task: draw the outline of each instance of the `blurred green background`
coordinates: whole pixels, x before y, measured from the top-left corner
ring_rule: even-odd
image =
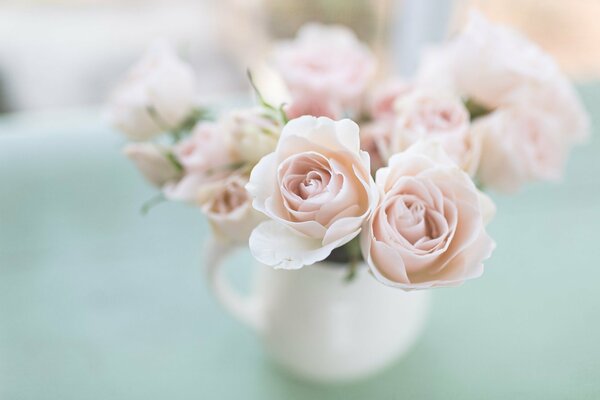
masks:
[[[97,111],[73,111],[8,116],[0,119],[0,390],[0,399],[329,399],[508,399],[592,399],[600,397],[600,267],[599,225],[600,221],[600,146],[597,137],[600,115],[600,85],[588,84],[579,88],[595,123],[592,143],[573,152],[563,184],[535,184],[514,197],[495,197],[499,213],[489,228],[498,245],[483,277],[456,289],[435,290],[433,311],[424,335],[408,355],[386,371],[363,382],[323,387],[298,381],[271,365],[261,350],[261,343],[250,331],[231,319],[209,294],[202,274],[202,247],[208,231],[199,211],[177,204],[162,204],[143,217],[139,212],[140,205],[154,194],[120,153],[122,139],[105,125]],[[251,257],[241,253],[231,264],[230,271],[242,282],[250,276]]]

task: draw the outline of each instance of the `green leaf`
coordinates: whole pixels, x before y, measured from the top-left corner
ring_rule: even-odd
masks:
[[[472,99],[467,99],[464,104],[468,111],[469,112],[471,121],[484,116],[490,113],[493,110],[491,110],[476,102]]]

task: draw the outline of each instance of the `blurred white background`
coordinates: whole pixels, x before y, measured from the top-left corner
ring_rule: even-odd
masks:
[[[163,36],[176,45],[182,56],[193,64],[199,76],[201,94],[205,96],[227,96],[246,88],[244,69],[264,57],[272,38],[290,36],[306,21],[337,22],[352,26],[362,39],[368,41],[383,58],[390,61],[388,67],[408,74],[417,62],[417,55],[424,42],[439,40],[460,25],[467,10],[474,5],[493,20],[509,23],[523,31],[556,57],[564,68],[576,78],[595,79],[600,75],[600,52],[596,49],[600,36],[600,1],[594,0],[358,0],[83,0],[5,0],[0,3],[0,112],[73,107],[102,104],[117,80],[153,40]]]

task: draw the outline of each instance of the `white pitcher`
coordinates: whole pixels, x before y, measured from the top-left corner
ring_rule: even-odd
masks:
[[[309,380],[325,382],[357,379],[371,374],[386,366],[406,352],[420,335],[429,309],[430,293],[425,291],[406,292],[387,287],[375,281],[364,264],[360,266],[354,279],[349,282],[345,280],[348,270],[343,266],[323,262],[297,270],[278,270],[265,266],[259,267],[252,295],[245,297],[235,291],[221,272],[224,257],[228,253],[226,247],[213,244],[207,253],[207,271],[209,283],[218,299],[232,315],[256,331],[262,338],[267,351],[277,363],[296,375]]]

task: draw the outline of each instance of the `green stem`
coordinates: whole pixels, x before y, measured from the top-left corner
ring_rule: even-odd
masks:
[[[275,110],[277,109],[267,102],[265,100],[255,83],[251,72],[249,68],[247,71],[247,76],[250,84],[260,104],[264,107],[271,110]]]
[[[180,125],[175,129],[169,132],[173,139],[174,143],[176,143],[188,135],[199,121],[211,121],[215,119],[215,118],[211,111],[203,108],[196,108],[190,112],[190,113]]]
[[[183,172],[184,171],[184,167],[183,166],[176,157],[175,154],[169,151],[170,152],[165,153],[165,156],[171,163],[179,173]]]
[[[148,214],[151,209],[160,204],[167,201],[166,197],[161,193],[159,193],[148,200],[143,204],[140,210],[140,213],[144,216]]]
[[[360,263],[361,251],[358,236],[345,245],[350,259],[349,264],[348,274],[346,275],[345,280],[348,283],[352,281],[356,276],[358,269],[359,261]]]
[[[152,105],[146,107],[146,109],[148,113],[154,122],[158,127],[164,131],[167,131],[171,128],[169,128],[167,123],[161,118],[157,111]]]
[[[286,124],[289,120],[284,110],[285,103],[281,104],[278,108],[267,102],[258,88],[256,84],[251,72],[248,68],[247,72],[247,76],[250,84],[261,106],[272,112],[278,113],[283,123]]]

